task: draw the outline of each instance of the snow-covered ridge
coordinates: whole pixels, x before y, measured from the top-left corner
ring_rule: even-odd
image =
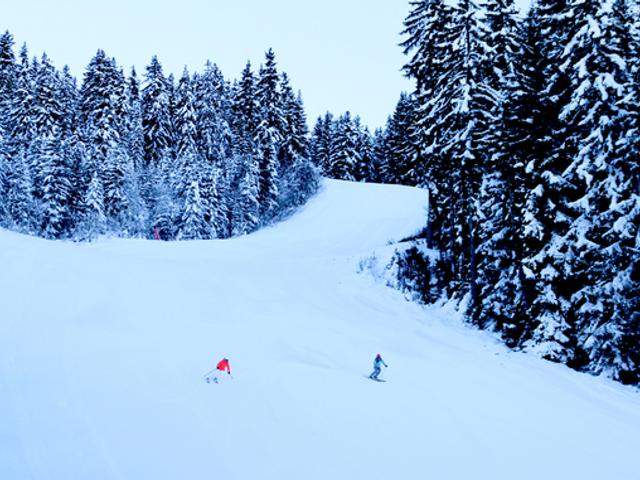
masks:
[[[92,244],[55,243],[0,230],[0,479],[226,479],[557,479],[636,478],[640,445],[640,397],[634,390],[525,355],[510,353],[484,333],[464,328],[451,310],[419,307],[365,275],[357,275],[359,260],[417,231],[424,225],[427,194],[413,188],[325,181],[322,191],[288,221],[239,239],[189,242],[102,240]],[[204,383],[202,376],[224,355],[230,359],[234,378],[216,385]],[[389,365],[384,385],[365,378],[378,351]]]

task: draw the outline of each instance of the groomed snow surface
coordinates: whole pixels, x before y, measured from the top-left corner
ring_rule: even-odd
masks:
[[[427,195],[419,189],[325,181],[323,189],[304,209],[285,222],[246,237],[224,241],[178,242],[103,240],[88,245],[46,241],[0,231],[0,479],[108,480],[414,479],[507,480],[599,479],[634,480],[640,478],[640,395],[635,390],[526,355],[510,352],[485,333],[466,328],[452,309],[419,307],[357,269],[361,259],[422,227]],[[223,355],[229,357],[234,377],[209,385],[202,377]],[[367,380],[376,352],[390,365],[383,373],[386,384]]]

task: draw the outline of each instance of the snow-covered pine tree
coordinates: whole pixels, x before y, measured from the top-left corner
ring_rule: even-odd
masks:
[[[421,185],[429,189],[430,207],[427,222],[427,241],[429,247],[436,248],[442,252],[440,265],[445,283],[451,281],[455,277],[453,256],[451,245],[453,241],[453,227],[451,215],[453,166],[442,153],[442,143],[446,137],[446,112],[437,106],[445,102],[449,94],[442,88],[446,86],[447,74],[447,61],[452,55],[453,38],[449,34],[454,23],[453,9],[449,3],[435,0],[417,0],[411,3],[411,11],[405,20],[403,34],[408,38],[401,44],[406,55],[410,55],[410,59],[403,68],[406,75],[415,81],[415,89],[416,115],[411,133],[414,137],[413,142],[418,147],[417,156],[424,176],[420,179]],[[394,163],[389,161],[390,155],[387,139],[388,134],[394,130],[390,118],[385,134],[383,176],[384,181],[398,182]]]
[[[135,171],[139,173],[143,172],[144,160],[144,137],[142,123],[142,107],[140,93],[140,83],[135,68],[132,67],[130,75],[128,79],[127,86],[128,109],[127,142],[128,153],[131,159]]]
[[[182,156],[187,150],[196,148],[197,136],[195,98],[190,75],[186,68],[185,68],[177,86],[175,94],[175,113],[173,122],[175,131],[175,148],[178,158]]]
[[[129,161],[128,166],[129,170],[125,179],[125,188],[128,201],[127,215],[123,218],[124,227],[129,235],[142,236],[147,236],[151,234],[148,223],[149,219],[149,206],[147,202],[150,197],[148,171],[144,159],[144,135],[142,125],[142,108],[140,94],[140,87],[135,68],[132,68],[130,76],[127,80],[125,92],[127,104],[126,109],[127,113],[123,139]]]
[[[359,117],[356,117],[355,124],[357,134],[356,139],[356,150],[359,154],[357,162],[354,169],[354,179],[359,182],[370,182],[374,176],[373,172],[375,167],[374,162],[373,143],[373,139],[370,132],[367,127],[362,125]]]
[[[257,101],[256,88],[256,80],[250,62],[247,63],[241,74],[241,78],[235,88],[232,108],[233,112],[233,130],[237,140],[234,146],[234,154],[239,155],[255,155],[255,140],[258,122],[260,121],[259,114],[259,105]]]
[[[13,97],[17,87],[17,69],[15,57],[13,49],[14,43],[13,37],[9,31],[7,31],[0,36],[0,126],[5,130],[5,135],[11,131],[10,118],[9,114]]]
[[[614,252],[608,264],[609,270],[615,276],[605,275],[604,295],[611,294],[613,307],[611,322],[619,327],[620,336],[615,338],[614,361],[603,355],[606,360],[602,362],[587,347],[592,363],[592,370],[597,371],[604,365],[616,379],[629,384],[640,385],[640,164],[637,160],[640,155],[640,133],[638,127],[640,120],[640,25],[634,18],[633,8],[638,8],[629,0],[615,0],[612,5],[611,18],[611,27],[619,41],[619,47],[621,54],[626,60],[630,81],[629,87],[633,94],[624,103],[625,109],[630,113],[633,130],[625,140],[621,140],[621,146],[626,150],[624,155],[617,155],[612,163],[614,178],[610,187],[614,187],[619,193],[619,197],[604,214],[603,222],[613,226],[612,237],[606,236],[607,250]]]
[[[36,225],[36,220],[39,216],[36,203],[33,196],[33,184],[28,160],[26,159],[25,152],[21,150],[18,155],[13,157],[11,164],[11,184],[6,199],[9,210],[8,215],[9,227],[20,232],[33,235],[39,233],[39,225]]]
[[[79,95],[76,79],[71,75],[69,67],[65,65],[61,73],[59,74],[61,106],[62,110],[62,135],[67,138],[76,132],[77,124],[77,115]]]
[[[560,112],[570,96],[567,77],[563,64],[562,55],[570,39],[569,26],[575,21],[567,16],[566,2],[562,0],[540,0],[533,8],[536,24],[541,33],[534,48],[538,58],[536,69],[543,74],[537,129],[536,148],[537,158],[527,166],[527,172],[533,176],[525,204],[524,216],[525,220],[524,241],[529,251],[523,261],[527,278],[528,309],[523,315],[532,321],[521,340],[527,348],[533,349],[546,358],[557,361],[568,362],[573,358],[574,327],[568,317],[571,294],[564,265],[572,253],[567,250],[571,247],[564,238],[574,215],[571,211],[570,198],[576,198],[575,186],[563,176],[570,164],[575,149],[567,139],[571,129],[560,123]]]
[[[287,74],[283,73],[281,77],[280,85],[283,127],[282,138],[278,154],[279,167],[282,173],[288,168],[292,166],[298,158],[306,158],[308,154],[308,128],[300,94],[295,95]]]
[[[61,238],[69,233],[71,224],[70,211],[71,183],[71,171],[62,150],[62,114],[61,85],[55,70],[48,57],[44,53],[40,63],[34,62],[32,66],[36,73],[35,81],[33,118],[34,124],[35,139],[30,146],[29,153],[35,180],[35,193],[42,215],[40,222],[42,234],[47,238]]]
[[[176,213],[181,207],[175,194],[174,187],[176,174],[174,170],[174,163],[170,156],[167,155],[160,159],[158,164],[152,164],[148,165],[148,175],[150,182],[150,188],[151,200],[149,212],[152,233],[157,227],[161,240],[173,240],[176,234],[175,227],[175,219]]]
[[[126,232],[128,228],[126,220],[129,216],[130,200],[129,195],[129,187],[128,183],[133,181],[133,168],[125,146],[126,145],[120,144],[109,149],[103,166],[101,170],[102,182],[104,190],[104,205],[106,214],[112,230],[116,232]]]
[[[409,137],[409,141],[400,143],[416,145],[416,163],[420,166],[419,179],[420,185],[430,188],[430,210],[429,227],[438,246],[444,243],[444,238],[451,227],[447,225],[448,207],[451,203],[447,183],[450,176],[451,166],[446,158],[441,157],[440,147],[445,136],[438,119],[441,114],[437,113],[436,104],[445,100],[442,96],[442,77],[447,75],[445,59],[452,56],[453,40],[449,35],[450,29],[454,22],[454,12],[450,3],[437,0],[415,0],[410,3],[412,9],[404,22],[404,29],[402,33],[407,38],[401,45],[405,54],[411,57],[403,68],[405,75],[415,81],[413,118],[411,127],[404,132],[397,132],[404,122],[409,120],[404,113],[409,105],[405,100],[395,111],[399,118],[389,120],[386,133],[393,139],[399,136]],[[394,163],[387,160],[385,180],[391,183],[400,182],[399,173],[394,170]],[[391,154],[387,145],[387,156]]]
[[[99,176],[104,195],[104,213],[107,217],[110,228],[117,232],[124,229],[123,223],[129,215],[129,202],[127,196],[128,184],[134,180],[133,164],[129,155],[128,134],[128,103],[126,82],[123,74],[113,59],[108,58],[103,50],[99,50],[90,63],[85,74],[80,96],[80,115],[88,148],[89,164],[84,171],[86,189],[96,171]]]
[[[519,264],[517,281],[511,271],[501,273],[498,282],[503,282],[508,289],[511,283],[514,300],[509,304],[502,304],[500,317],[496,325],[508,345],[512,347],[520,346],[523,340],[529,337],[532,323],[527,313],[535,295],[535,276],[530,269],[521,267],[522,259],[530,257],[540,250],[543,243],[544,229],[538,213],[542,207],[544,199],[538,195],[541,191],[538,167],[545,155],[545,146],[541,140],[546,135],[548,124],[545,119],[544,94],[545,79],[543,73],[547,58],[540,50],[545,34],[538,28],[541,21],[538,5],[534,3],[525,18],[520,22],[517,32],[517,49],[506,79],[506,92],[503,97],[504,137],[501,144],[493,148],[499,148],[499,158],[508,161],[508,180],[513,183],[508,187],[510,218],[517,221],[516,241],[510,246],[514,264]]]
[[[87,185],[83,170],[86,159],[86,147],[81,130],[78,124],[78,111],[79,93],[76,80],[71,74],[69,67],[65,66],[59,75],[62,118],[61,124],[62,152],[70,170],[71,196],[69,200],[69,206],[71,221],[71,228],[75,228],[75,223],[79,219],[82,206],[82,198]]]
[[[345,112],[337,121],[335,126],[333,142],[332,141],[329,163],[327,170],[323,173],[332,178],[353,181],[355,180],[354,173],[355,168],[359,160],[359,152],[356,150],[358,138],[358,133],[350,112]]]
[[[413,30],[406,48],[419,45],[418,54],[424,51],[437,57],[425,59],[425,69],[418,74],[410,63],[406,68],[410,75],[418,75],[416,97],[420,114],[417,119],[416,136],[422,146],[421,157],[430,159],[424,167],[426,184],[430,188],[433,212],[429,221],[432,237],[441,249],[445,276],[453,292],[459,295],[470,292],[472,305],[477,302],[475,252],[477,237],[476,201],[480,183],[480,171],[486,156],[480,140],[484,125],[492,109],[493,93],[483,77],[487,49],[484,43],[485,33],[479,20],[479,9],[472,0],[461,0],[451,7],[428,2],[429,11]]]
[[[191,240],[207,238],[211,235],[209,224],[205,220],[205,207],[200,197],[198,181],[192,181],[187,188],[182,211],[182,216],[180,220],[180,225],[177,236],[177,240]]]
[[[34,103],[35,75],[29,60],[26,45],[23,45],[20,51],[20,62],[17,66],[17,76],[15,93],[11,101],[8,121],[9,125],[6,130],[9,139],[10,153],[14,155],[21,151],[26,155],[26,152],[35,135],[34,128]]]
[[[4,135],[5,160],[4,179],[8,205],[9,215],[6,221],[20,231],[31,233],[39,233],[36,205],[33,198],[32,166],[27,154],[29,147],[35,136],[33,124],[34,104],[34,81],[33,72],[30,67],[26,45],[20,50],[20,63],[16,64],[15,90],[12,97],[7,99]]]
[[[168,155],[171,147],[171,135],[172,129],[170,111],[170,91],[169,82],[163,73],[161,64],[155,55],[146,70],[145,79],[142,91],[142,125],[144,136],[144,144],[145,158],[147,165],[151,164],[157,166],[164,157]]]
[[[230,234],[229,216],[231,181],[233,177],[231,161],[233,140],[230,93],[227,83],[218,67],[214,64],[207,62],[204,73],[195,79],[196,112],[198,149],[204,160],[204,169],[200,193],[207,208],[205,216],[213,231],[218,237],[227,238]]]
[[[174,120],[175,132],[175,149],[177,157],[178,174],[174,188],[177,204],[181,208],[176,212],[175,227],[178,239],[207,239],[212,237],[212,231],[206,218],[206,213],[211,211],[211,207],[205,204],[200,193],[202,177],[205,173],[203,160],[197,148],[197,139],[195,98],[190,76],[186,68],[179,81],[175,94],[175,116]]]
[[[169,148],[170,155],[173,159],[177,158],[176,144],[177,134],[174,123],[177,113],[177,83],[174,74],[170,73],[166,78],[167,90],[169,101],[169,121],[168,126]]]
[[[409,185],[417,185],[423,183],[424,174],[422,170],[422,166],[418,161],[418,154],[414,140],[413,132],[416,121],[415,103],[409,94],[402,93],[393,114],[388,120],[385,133],[385,149],[386,153],[385,170],[383,176],[385,182]]]
[[[319,180],[318,170],[310,162],[309,133],[301,93],[294,94],[287,73],[282,73],[280,83],[281,105],[283,120],[282,139],[279,146],[278,159],[278,203],[276,217],[281,217],[288,214],[291,210],[303,204],[311,195],[317,191]]]
[[[372,153],[372,177],[370,181],[376,183],[386,183],[387,160],[387,155],[385,133],[383,129],[379,127],[374,132],[372,142],[373,140]]]
[[[324,117],[318,117],[311,136],[310,145],[310,159],[313,164],[320,169],[321,172],[326,175],[330,165],[330,159],[335,130],[334,132],[335,123],[332,113],[327,112]]]
[[[275,55],[270,48],[265,55],[266,61],[264,67],[260,71],[256,92],[259,108],[259,122],[257,126],[255,139],[259,164],[259,175],[260,175],[258,200],[260,205],[260,216],[263,221],[269,221],[277,207],[278,195],[278,153],[283,137],[285,126],[279,89],[279,75],[276,68]]]
[[[236,197],[232,202],[231,219],[231,230],[233,235],[243,234],[255,230],[259,221],[259,169],[256,140],[258,124],[260,120],[260,107],[257,101],[256,88],[256,80],[251,68],[251,64],[248,62],[242,73],[240,82],[236,85],[233,102],[233,128],[236,140],[233,150],[233,159],[231,163],[232,178],[232,184],[237,191]]]
[[[89,240],[106,233],[107,223],[107,219],[104,209],[104,192],[102,184],[101,176],[98,171],[94,169],[92,173],[88,186],[84,193],[82,201],[82,212],[76,228],[76,237],[82,240]]]
[[[487,100],[490,110],[484,124],[485,131],[480,136],[479,142],[483,144],[486,155],[482,171],[482,178],[478,200],[478,245],[476,251],[478,266],[477,284],[478,300],[469,311],[471,320],[482,327],[502,331],[505,325],[511,325],[515,320],[518,307],[521,302],[521,272],[517,246],[522,205],[518,193],[522,190],[521,179],[517,174],[521,164],[514,163],[511,139],[509,135],[510,110],[508,97],[513,95],[518,87],[515,67],[519,50],[517,31],[517,11],[513,0],[487,0],[485,4],[485,20],[487,31],[484,39],[488,52],[482,74],[490,96]]]
[[[237,161],[240,168],[240,181],[235,204],[232,213],[233,217],[232,228],[232,235],[240,235],[252,232],[260,225],[259,183],[259,171],[258,164],[253,158],[241,158]]]

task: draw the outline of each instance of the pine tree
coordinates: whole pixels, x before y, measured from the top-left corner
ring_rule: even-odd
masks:
[[[79,100],[79,94],[75,78],[71,75],[69,67],[65,66],[59,76],[60,88],[60,96],[62,112],[62,133],[63,137],[70,137],[76,133],[77,121],[76,117],[78,108],[77,104]]]
[[[129,225],[128,229],[136,235],[143,236],[149,234],[148,223],[150,192],[148,169],[145,164],[144,135],[142,124],[142,105],[140,95],[140,86],[135,69],[133,67],[127,83],[126,95],[128,100],[128,111],[125,140],[127,152],[130,161],[131,171],[126,183],[129,197],[128,221]]]
[[[176,228],[178,239],[209,238],[213,235],[206,216],[212,209],[203,200],[200,193],[200,184],[205,173],[203,160],[197,148],[197,139],[195,99],[189,73],[185,70],[177,86],[176,96],[175,127],[177,162],[179,170],[175,188],[178,201],[182,206],[182,210],[176,219],[177,224]]]
[[[521,209],[522,205],[517,193],[521,187],[509,136],[509,123],[512,119],[508,95],[512,96],[518,87],[515,66],[519,52],[517,33],[517,11],[512,0],[491,0],[486,3],[486,18],[487,32],[485,40],[488,52],[484,66],[483,76],[491,96],[488,100],[490,114],[484,123],[485,132],[481,134],[480,143],[484,143],[485,156],[478,202],[478,245],[476,251],[478,262],[478,274],[477,278],[478,300],[470,312],[471,320],[481,326],[494,328],[500,331],[513,323],[521,300],[520,267],[516,244],[518,240]]]
[[[248,61],[242,73],[241,79],[235,90],[233,102],[233,112],[234,122],[233,127],[237,142],[234,149],[236,155],[255,155],[255,140],[259,118],[259,106],[257,101],[255,77],[251,68],[251,64]]]
[[[415,140],[421,145],[420,158],[429,158],[428,163],[422,167],[428,180],[432,212],[429,221],[432,237],[441,249],[444,259],[445,277],[450,283],[453,292],[460,294],[471,292],[471,305],[475,305],[478,298],[476,287],[477,262],[475,256],[477,237],[477,213],[475,204],[480,184],[480,171],[485,159],[485,153],[480,140],[492,108],[493,92],[483,76],[487,50],[484,42],[485,32],[478,20],[478,8],[472,1],[462,0],[451,7],[435,2],[417,2],[417,10],[406,20],[413,22],[405,31],[412,36],[404,44],[407,51],[416,50],[416,66],[424,57],[424,65],[417,69],[411,61],[404,69],[416,79],[417,87],[415,95],[421,112],[416,121]]]
[[[17,67],[13,50],[14,42],[13,37],[8,30],[0,38],[0,125],[6,133],[11,131],[11,126],[9,120],[12,100],[16,92],[17,84]]]
[[[135,171],[140,173],[143,169],[144,163],[144,137],[142,123],[142,108],[140,94],[140,85],[135,68],[132,68],[127,85],[128,110],[129,114],[128,117],[127,136],[128,154],[131,159]]]
[[[300,158],[306,158],[308,154],[308,130],[301,95],[295,95],[291,86],[287,75],[284,72],[281,77],[280,88],[282,100],[281,100],[283,115],[283,133],[278,155],[279,165],[282,172],[291,166]]]
[[[205,215],[206,220],[210,226],[212,233],[219,237],[225,238],[230,235],[229,213],[231,181],[233,176],[231,165],[233,139],[230,91],[222,73],[216,65],[207,62],[204,73],[195,80],[197,136],[198,149],[204,161],[200,192],[206,210]]]
[[[531,159],[526,170],[532,176],[524,210],[524,242],[527,246],[527,255],[523,260],[527,281],[527,309],[524,315],[532,320],[521,339],[525,346],[552,360],[567,361],[572,357],[573,326],[567,316],[571,292],[566,291],[563,269],[568,254],[563,239],[572,215],[567,209],[573,186],[561,176],[570,164],[572,152],[565,140],[567,131],[560,121],[560,111],[567,102],[569,91],[561,57],[569,38],[568,27],[573,20],[567,19],[564,0],[540,0],[532,9],[535,27],[541,32],[532,48],[536,54],[535,69],[542,74],[542,82],[537,93],[539,101],[533,104],[537,113],[535,146],[536,158]]]
[[[209,226],[205,219],[205,208],[200,197],[199,189],[199,185],[197,181],[192,181],[187,188],[187,189],[181,222],[181,226],[178,232],[177,240],[189,240],[209,238],[210,234]]]
[[[332,178],[353,181],[355,180],[354,173],[357,164],[360,160],[359,152],[357,150],[358,133],[350,112],[346,112],[338,120],[335,127],[335,136],[332,143],[331,148],[329,164],[325,174]]]
[[[71,174],[67,160],[62,153],[62,123],[61,86],[53,66],[45,53],[40,63],[33,61],[32,68],[36,76],[34,84],[33,123],[35,138],[28,150],[35,179],[34,192],[37,200],[40,204],[42,216],[41,223],[42,234],[47,238],[60,238],[69,233],[71,224],[70,211],[71,186],[70,182]]]
[[[164,76],[161,65],[155,55],[146,70],[145,81],[142,92],[142,125],[144,136],[144,144],[145,158],[147,165],[151,164],[157,166],[165,156],[170,155],[172,126],[171,127],[170,96],[169,82]]]
[[[30,144],[33,140],[35,136],[34,118],[35,106],[34,92],[36,79],[29,60],[26,45],[23,45],[20,52],[20,63],[17,67],[17,75],[15,95],[11,100],[7,131],[9,147],[11,154],[15,155],[21,152],[25,154]]]
[[[104,51],[99,50],[88,66],[80,95],[80,115],[89,147],[90,166],[87,170],[86,182],[90,181],[91,175],[97,171],[99,175],[104,195],[104,212],[114,230],[120,230],[122,219],[127,217],[129,205],[126,192],[126,185],[133,175],[133,166],[129,152],[128,138],[129,120],[127,89],[125,78],[113,59],[108,59]]]
[[[374,164],[373,139],[367,127],[362,126],[359,116],[355,118],[356,134],[356,151],[359,153],[357,162],[354,169],[354,179],[359,182],[371,182],[374,176]]]
[[[40,183],[41,195],[40,199],[42,212],[42,233],[45,238],[54,239],[61,238],[69,233],[71,222],[69,208],[69,199],[71,195],[70,172],[64,158],[61,154],[61,148],[59,142],[54,138],[39,138],[35,143],[35,148],[31,151],[35,154],[34,159],[41,179]]]
[[[255,138],[259,167],[260,178],[258,199],[260,206],[260,214],[263,220],[269,220],[277,206],[278,192],[278,152],[282,141],[285,124],[281,107],[281,99],[278,87],[279,81],[279,75],[276,68],[275,56],[271,48],[266,54],[266,63],[261,70],[256,91],[259,107],[259,122],[257,126]]]
[[[76,234],[80,239],[89,240],[106,232],[106,228],[107,220],[104,209],[104,192],[100,175],[97,170],[93,170],[91,177],[83,199],[82,217],[78,225]]]
[[[232,235],[241,235],[250,233],[256,229],[260,223],[260,206],[258,198],[259,192],[259,170],[258,163],[250,157],[236,158],[235,163],[237,167],[238,187],[232,202],[231,221]]]
[[[179,208],[173,187],[176,184],[172,174],[172,160],[168,157],[164,157],[157,165],[149,164],[150,193],[153,200],[150,208],[151,230],[157,229],[162,240],[170,240],[175,238],[175,221],[176,213]]]
[[[450,3],[437,0],[415,0],[410,3],[412,10],[405,20],[403,33],[407,38],[401,45],[406,55],[412,55],[403,69],[406,75],[415,81],[414,101],[416,106],[413,120],[406,119],[408,103],[405,99],[396,110],[398,119],[390,119],[387,130],[392,146],[397,137],[409,137],[408,141],[399,140],[400,146],[411,144],[417,146],[415,163],[419,165],[422,186],[428,187],[430,192],[430,229],[434,231],[433,238],[439,245],[443,245],[448,230],[446,218],[451,200],[448,195],[449,188],[447,184],[450,178],[450,166],[448,160],[442,156],[441,147],[442,143],[447,136],[441,123],[446,113],[436,106],[446,101],[448,93],[443,92],[448,77],[447,66],[453,53],[454,39],[451,35],[455,24],[454,11]],[[396,162],[387,158],[385,181],[395,183],[400,181],[399,174],[395,169]],[[404,129],[403,124],[407,121],[411,121],[411,128]],[[393,147],[396,155],[406,149]],[[389,157],[393,153],[388,151]]]
[[[502,109],[504,119],[502,133],[504,139],[500,140],[499,135],[494,135],[492,142],[500,142],[494,149],[493,156],[503,165],[507,167],[505,171],[507,207],[505,211],[511,221],[516,220],[514,241],[511,245],[511,264],[521,267],[501,271],[496,294],[514,300],[501,306],[501,314],[496,316],[495,326],[502,331],[502,336],[510,347],[520,346],[531,335],[532,321],[527,315],[535,296],[535,274],[529,267],[522,268],[523,261],[539,252],[544,240],[545,232],[540,213],[544,203],[538,168],[547,155],[543,139],[547,134],[548,121],[545,116],[545,78],[543,74],[547,59],[541,48],[547,34],[539,29],[541,11],[535,3],[525,19],[520,23],[517,33],[518,48],[506,79],[506,92],[503,96]]]
[[[400,98],[393,114],[387,122],[385,137],[386,160],[385,164],[384,181],[388,183],[396,183],[408,185],[419,185],[424,175],[422,169],[412,133],[416,119],[415,104],[412,98],[404,92]]]
[[[9,191],[7,193],[7,200],[9,211],[9,223],[10,227],[20,232],[28,234],[35,234],[39,233],[39,225],[36,225],[35,220],[40,217],[37,210],[38,206],[34,200],[33,193],[33,184],[29,165],[24,152],[20,152],[17,157],[14,157],[12,162],[11,183]]]
[[[329,169],[331,162],[331,156],[332,144],[334,139],[335,129],[335,124],[332,113],[327,112],[324,117],[318,117],[312,133],[310,144],[310,159],[313,164],[319,168],[322,173],[326,175]]]
[[[387,161],[388,153],[386,147],[385,131],[381,128],[377,128],[374,132],[373,136],[372,155],[372,176],[371,181],[375,183],[387,183],[387,170],[388,172]]]
[[[175,95],[176,101],[175,121],[174,122],[176,135],[175,136],[176,152],[178,157],[182,156],[186,151],[191,149],[195,150],[197,138],[195,98],[189,72],[185,69],[182,76],[179,81]]]

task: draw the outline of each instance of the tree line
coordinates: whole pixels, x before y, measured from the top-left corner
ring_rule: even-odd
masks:
[[[154,56],[140,80],[134,68],[127,77],[115,60],[99,49],[87,67],[80,87],[68,68],[58,71],[47,56],[30,59],[25,45],[15,58],[13,37],[8,31],[0,37],[0,225],[13,230],[52,239],[88,240],[104,234],[128,237],[159,238],[173,240],[223,238],[248,233],[279,218],[301,204],[318,188],[318,173],[308,160],[308,131],[301,95],[294,91],[286,74],[278,72],[273,51],[268,51],[257,75],[249,62],[238,80],[227,81],[217,66],[207,61],[203,72],[191,74],[185,69],[179,79],[165,75],[158,58]]]
[[[512,0],[458,1],[414,0],[404,24],[405,73],[416,82],[406,115],[412,118],[399,154],[406,159],[406,172],[415,172],[416,183],[429,188],[431,201],[427,246],[439,249],[438,279],[423,288],[440,290],[448,297],[467,297],[466,317],[478,326],[499,332],[509,346],[533,351],[550,360],[598,374],[603,373],[627,383],[640,383],[640,46],[636,8],[629,0],[536,0],[522,20]]]

